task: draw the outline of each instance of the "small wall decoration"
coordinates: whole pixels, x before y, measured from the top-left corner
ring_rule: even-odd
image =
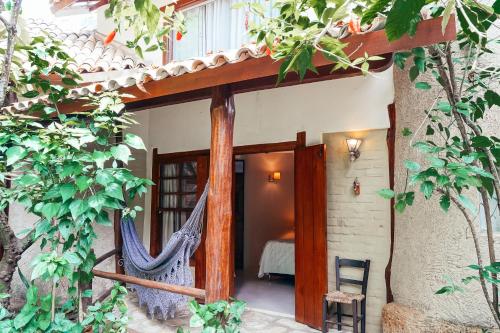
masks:
[[[360,183],[357,177],[356,177],[353,183],[353,191],[356,196],[360,195]]]

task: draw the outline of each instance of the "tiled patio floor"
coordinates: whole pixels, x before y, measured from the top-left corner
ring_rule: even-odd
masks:
[[[266,333],[305,333],[320,332],[303,325],[296,322],[291,318],[268,312],[263,312],[256,310],[248,309],[243,316],[243,322],[242,333],[255,333],[259,332]],[[144,309],[139,308],[138,300],[132,292],[128,297],[129,313],[129,332],[134,333],[175,333],[178,327],[188,328],[190,314],[188,310],[180,312],[178,317],[174,319],[163,321],[148,318]],[[201,331],[200,329],[190,329],[190,333],[197,333]]]

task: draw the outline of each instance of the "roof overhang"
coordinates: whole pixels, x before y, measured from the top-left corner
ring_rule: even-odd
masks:
[[[139,87],[135,85],[119,89],[122,93],[126,93],[134,96],[134,98],[124,98],[130,110],[138,110],[202,99],[210,97],[211,89],[216,86],[225,85],[230,85],[234,93],[239,93],[276,87],[277,75],[281,62],[268,57],[260,57],[226,65],[177,76],[169,76],[159,80],[148,79]],[[456,39],[456,30],[455,19],[452,15],[443,33],[441,23],[441,17],[424,21],[419,24],[416,33],[413,37],[405,36],[394,42],[389,42],[383,30],[348,37],[342,41],[348,44],[345,51],[353,59],[362,56],[366,53],[372,56],[376,55],[383,56],[385,59],[371,63],[371,71],[382,71],[392,65],[392,54],[396,52],[443,42],[451,41]],[[360,71],[351,68],[330,73],[332,62],[319,53],[314,56],[313,62],[320,74],[308,73],[304,80],[299,80],[297,75],[289,75],[280,86],[300,84],[362,75]],[[87,110],[86,101],[77,99],[67,103],[59,104],[60,111],[66,113]]]

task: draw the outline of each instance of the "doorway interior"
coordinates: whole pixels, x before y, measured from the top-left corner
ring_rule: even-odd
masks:
[[[234,195],[234,215],[235,245],[234,255],[235,277],[234,294],[236,298],[246,300],[248,307],[280,313],[292,316],[295,314],[295,222],[294,191],[294,151],[282,151],[278,152],[248,154],[235,156]]]

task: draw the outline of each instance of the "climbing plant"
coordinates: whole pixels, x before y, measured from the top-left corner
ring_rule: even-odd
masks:
[[[7,332],[80,332],[86,329],[109,332],[126,332],[125,288],[116,284],[106,300],[92,304],[90,285],[96,258],[92,248],[96,237],[95,224],[110,225],[109,213],[117,208],[133,218],[141,208],[127,206],[135,197],[144,193],[151,182],[135,176],[126,168],[134,149],[146,149],[138,136],[128,133],[122,137],[121,133],[136,121],[127,113],[118,93],[105,93],[87,96],[87,111],[80,113],[62,113],[59,108],[66,100],[69,90],[77,86],[80,79],[78,74],[69,69],[72,60],[61,48],[61,43],[46,36],[39,36],[26,43],[18,38],[18,17],[20,13],[21,0],[1,2],[1,35],[5,40],[6,47],[1,49],[3,70],[0,83],[1,105],[6,105],[0,112],[0,242],[2,250],[0,272],[0,331]],[[15,235],[4,211],[8,205],[15,202],[23,206],[25,210],[38,218],[35,226],[27,225],[23,235]],[[10,307],[12,276],[18,272],[26,287],[26,301],[19,311]],[[17,267],[21,254],[36,241],[40,244],[41,251],[32,262],[32,274],[26,277]],[[17,99],[13,93],[32,99],[29,109],[22,112],[8,106]]]
[[[77,75],[66,68],[70,59],[58,46],[56,42],[40,37],[24,48],[30,65],[21,75],[20,82],[31,88],[22,95],[33,98],[43,94],[48,100],[35,100],[26,113],[12,112],[5,108],[0,117],[0,181],[4,182],[10,181],[11,187],[0,187],[0,210],[14,202],[23,205],[26,210],[40,219],[28,233],[30,241],[39,240],[41,251],[32,262],[33,273],[26,280],[27,302],[18,314],[10,314],[5,307],[0,312],[2,331],[8,332],[29,331],[78,332],[88,326],[112,332],[125,331],[126,309],[123,297],[126,291],[123,287],[115,286],[111,299],[89,306],[91,293],[88,287],[93,277],[92,272],[96,258],[92,248],[96,235],[94,229],[95,224],[110,226],[109,212],[118,208],[126,215],[135,216],[140,207],[127,208],[127,204],[137,195],[143,195],[151,181],[134,176],[125,166],[131,159],[131,149],[145,149],[140,137],[126,132],[122,144],[118,139],[122,131],[135,122],[125,110],[125,106],[117,93],[107,93],[88,97],[88,111],[80,114],[62,114],[58,108],[68,94],[68,88],[76,85]],[[14,248],[14,261],[9,254],[10,248],[4,246],[2,273],[11,280],[20,253]],[[46,77],[48,73],[60,76],[62,85],[51,84]],[[3,218],[1,227],[10,230],[7,236],[16,238]],[[62,285],[69,285],[67,292],[62,296],[58,291]],[[46,292],[38,286],[40,281],[51,286]],[[4,279],[4,292],[8,293],[10,280]],[[119,318],[114,313],[115,305],[121,309]]]
[[[478,281],[496,325],[500,327],[497,286],[499,282],[500,265],[496,257],[493,233],[493,218],[500,215],[500,178],[498,170],[500,162],[500,138],[483,130],[483,125],[490,119],[489,114],[497,112],[500,105],[498,56],[500,1],[451,0],[439,1],[375,0],[359,1],[339,0],[335,1],[283,0],[276,3],[277,15],[267,18],[259,4],[246,4],[252,12],[261,16],[263,23],[253,27],[251,32],[256,35],[258,42],[263,42],[268,46],[267,53],[274,59],[283,61],[279,71],[279,81],[290,72],[297,72],[302,79],[308,71],[316,71],[312,60],[315,54],[320,53],[334,62],[332,70],[354,67],[367,74],[369,70],[369,62],[378,58],[368,55],[355,59],[344,51],[347,45],[335,32],[341,21],[348,24],[349,32],[355,34],[379,20],[385,21],[385,31],[389,41],[394,41],[405,35],[414,35],[419,22],[427,18],[442,16],[442,27],[444,31],[453,13],[459,19],[458,41],[422,47],[396,54],[394,61],[399,68],[410,66],[409,73],[411,80],[422,94],[438,94],[434,101],[424,113],[425,120],[414,134],[407,127],[401,135],[410,136],[419,134],[423,127],[427,140],[414,142],[412,146],[427,157],[428,163],[422,166],[414,161],[404,161],[409,173],[403,188],[397,193],[390,189],[384,189],[379,192],[384,198],[395,198],[395,209],[400,212],[412,205],[418,192],[426,199],[438,201],[445,213],[453,206],[461,212],[472,235],[477,261],[468,267],[477,273],[463,278],[463,283]],[[487,238],[487,255],[482,251],[480,239],[478,201],[484,216]],[[460,286],[453,284],[439,289],[438,294],[456,291]],[[495,63],[488,65],[488,59],[494,59]]]

